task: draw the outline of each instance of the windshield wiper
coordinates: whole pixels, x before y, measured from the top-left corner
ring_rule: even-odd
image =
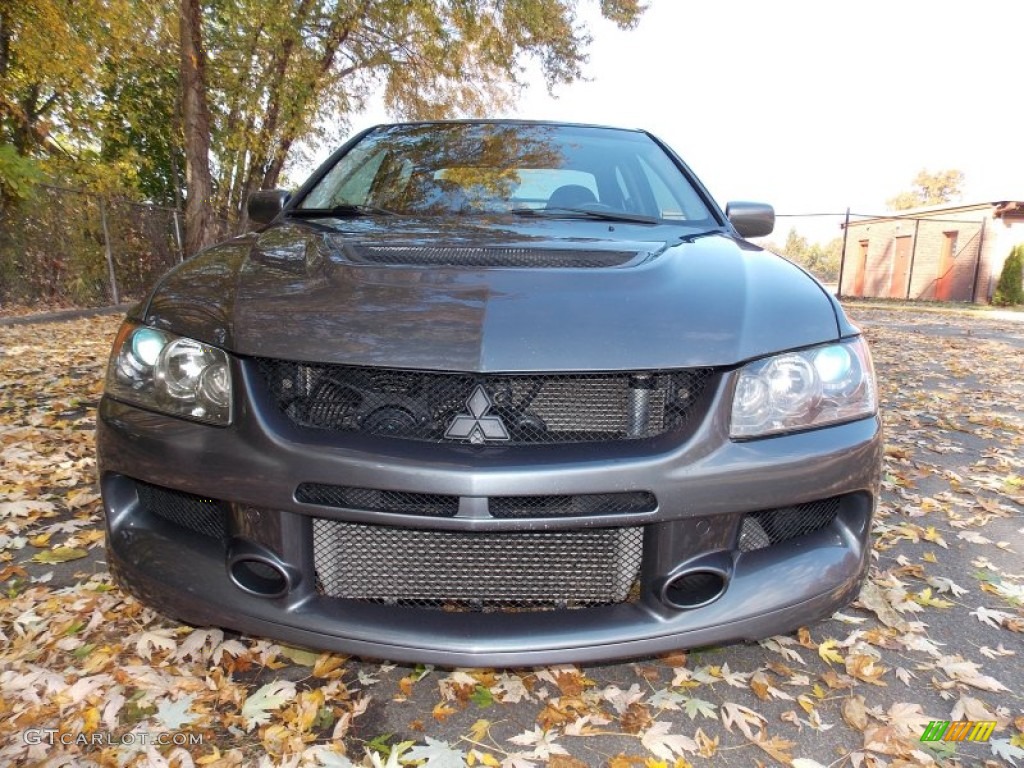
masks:
[[[690,243],[700,238],[709,236],[727,234],[726,230],[720,227],[717,227],[688,234],[680,235],[680,241]]]
[[[342,218],[369,215],[392,215],[392,211],[374,206],[355,204],[342,204],[324,208],[294,208],[287,212],[288,217],[307,218],[320,218],[337,217]]]
[[[516,209],[511,212],[515,215],[549,217],[583,217],[606,221],[614,221],[653,224],[659,223],[659,218],[647,215],[613,210],[600,210],[566,207],[553,207],[555,208],[534,209],[526,208]]]

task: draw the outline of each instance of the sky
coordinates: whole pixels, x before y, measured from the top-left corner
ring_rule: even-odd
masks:
[[[886,0],[861,0],[857,2],[733,0],[653,0],[636,29],[624,32],[599,16],[597,0],[580,0],[580,17],[593,35],[584,81],[557,88],[551,96],[537,72],[528,72],[529,83],[515,107],[495,116],[585,122],[647,129],[675,148],[722,205],[733,199],[771,202],[780,216],[775,236],[781,240],[792,224],[813,241],[839,236],[839,218],[791,219],[781,215],[828,212],[881,213],[887,199],[909,188],[919,170],[960,169],[965,175],[963,202],[1024,199],[1024,153],[1020,139],[1024,110],[1017,76],[1024,25],[1024,3],[1019,0]],[[352,133],[390,118],[373,104],[366,113],[352,117]]]

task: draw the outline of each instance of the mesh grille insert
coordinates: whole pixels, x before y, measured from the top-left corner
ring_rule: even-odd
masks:
[[[657,504],[654,495],[648,492],[621,492],[597,494],[490,497],[489,502],[489,511],[492,517],[506,519],[610,515],[615,514],[633,514],[655,511]]]
[[[330,597],[451,610],[534,610],[581,607],[619,603],[634,599],[642,555],[642,527],[536,532],[449,532],[354,524],[314,518],[313,525],[315,567],[321,591]]]
[[[372,368],[258,359],[257,364],[280,410],[294,423],[302,427],[423,441],[506,445],[599,442],[650,438],[683,428],[698,416],[697,402],[715,374],[712,369],[694,369],[676,372],[596,373],[538,375],[449,373]]]
[[[483,247],[417,247],[346,244],[344,248],[346,257],[357,262],[386,265],[427,266],[530,268],[612,268],[622,266],[636,257],[638,252],[622,251],[584,251],[568,249],[546,249]]]
[[[777,509],[760,511],[746,515],[743,520],[740,533],[739,546],[740,551],[750,551],[760,549],[818,531],[829,525],[839,512],[841,497],[833,497],[828,499]]]
[[[312,483],[303,483],[298,486],[295,497],[300,502],[367,511],[416,515],[428,517],[453,517],[458,513],[459,497],[452,495],[430,494],[390,491]]]
[[[136,488],[140,504],[148,512],[172,524],[192,531],[198,534],[223,541],[227,539],[226,512],[222,503],[216,500],[136,481]]]

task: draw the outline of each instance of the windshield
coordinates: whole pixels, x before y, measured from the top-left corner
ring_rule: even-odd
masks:
[[[714,225],[715,221],[701,197],[670,157],[649,136],[639,132],[591,127],[509,123],[442,123],[392,126],[375,129],[344,155],[302,200],[299,210],[357,206],[410,215],[467,215],[535,212],[539,215],[591,211],[634,214],[661,221]]]

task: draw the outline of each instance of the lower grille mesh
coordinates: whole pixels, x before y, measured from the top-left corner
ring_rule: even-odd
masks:
[[[738,548],[742,551],[751,551],[767,547],[818,531],[830,524],[838,513],[841,500],[839,496],[827,499],[788,507],[756,512],[745,516],[742,523]]]
[[[459,511],[459,497],[454,495],[431,494],[391,491],[313,483],[301,483],[296,492],[296,499],[301,502],[341,508],[388,513],[416,515],[427,517],[454,517]]]
[[[227,539],[226,512],[223,505],[216,500],[141,482],[135,482],[140,505],[148,512],[172,524],[185,528],[201,535],[220,540]]]
[[[593,516],[611,514],[634,514],[654,511],[657,504],[654,495],[648,492],[621,492],[597,494],[490,497],[489,502],[489,511],[492,517],[500,519],[516,519],[581,516]]]
[[[314,563],[321,591],[331,597],[455,610],[572,608],[624,602],[632,598],[642,559],[643,528],[639,527],[542,532],[498,532],[480,533],[437,531],[355,524],[323,519],[313,519]]]
[[[495,519],[520,519],[631,514],[653,512],[657,507],[656,497],[650,492],[638,491],[572,495],[497,496],[488,498],[489,513]],[[453,518],[459,513],[460,496],[454,495],[417,493],[364,488],[317,483],[303,483],[298,486],[295,496],[299,502],[346,509],[439,518]]]

